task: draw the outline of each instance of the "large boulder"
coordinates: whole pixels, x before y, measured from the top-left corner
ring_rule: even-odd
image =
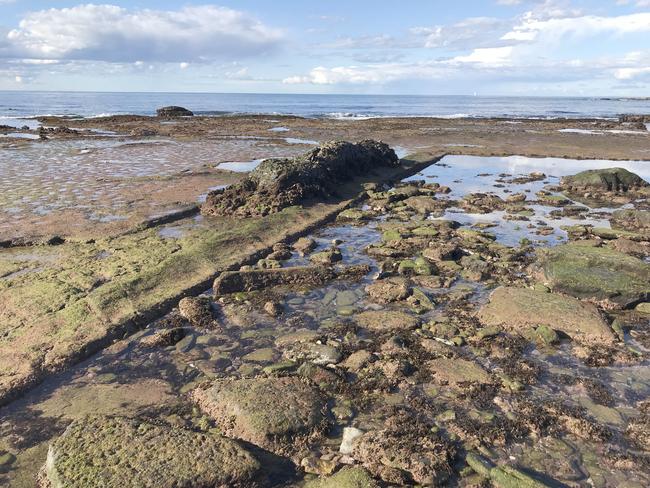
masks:
[[[216,421],[221,429],[229,436],[239,438],[279,454],[295,454],[301,450],[310,437],[318,436],[327,426],[327,403],[320,393],[297,377],[289,377],[277,378],[273,377],[217,381],[207,389],[198,389],[193,392],[192,396],[204,412]]]
[[[399,167],[399,161],[394,151],[386,144],[369,139],[356,144],[342,141],[326,143],[298,157],[291,159],[266,159],[240,182],[225,189],[211,192],[202,208],[202,213],[210,215],[227,215],[258,216],[277,212],[286,207],[298,204],[309,198],[323,198],[335,195],[341,185],[360,175],[365,175],[379,167]]]
[[[65,432],[50,445],[44,472],[43,486],[54,488],[89,487],[120,488],[131,486],[165,488],[179,487],[196,488],[225,486],[240,487],[253,487],[260,486],[261,467],[259,462],[237,442],[219,435],[154,424],[145,421],[116,417],[92,416],[73,421]]]
[[[553,291],[596,302],[607,308],[627,308],[639,302],[650,300],[650,264],[636,258],[608,248],[602,248],[571,243],[554,247],[539,253],[539,278],[550,286]]]
[[[614,335],[610,328],[603,319],[594,305],[582,302],[574,298],[525,288],[499,287],[491,294],[489,303],[483,306],[479,312],[479,319],[485,326],[498,326],[511,331],[521,333],[528,333],[531,329],[541,326],[546,326],[564,333],[576,341],[587,343],[613,343]]]
[[[623,168],[607,168],[601,169],[587,170],[571,176],[566,176],[561,179],[561,187],[571,192],[600,191],[626,192],[630,190],[635,190],[649,186],[650,184],[637,175]]]
[[[175,117],[185,117],[194,116],[193,112],[183,107],[177,106],[168,106],[157,109],[157,116],[162,117],[170,118]]]

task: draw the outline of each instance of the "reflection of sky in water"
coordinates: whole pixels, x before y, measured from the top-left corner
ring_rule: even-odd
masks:
[[[314,145],[319,145],[319,142],[314,140],[301,139],[297,138],[285,138],[285,141],[289,144],[293,144]]]
[[[218,168],[232,171],[237,172],[248,172],[254,170],[260,164],[265,160],[263,159],[255,159],[257,160],[242,162],[226,162],[218,164]]]
[[[573,174],[584,170],[617,167],[622,167],[637,174],[646,179],[650,179],[650,162],[640,161],[579,160],[557,158],[531,158],[519,156],[501,157],[453,156],[444,156],[441,161],[428,167],[420,173],[409,178],[405,181],[423,180],[449,186],[453,190],[447,197],[458,199],[469,193],[477,192],[492,193],[504,197],[514,193],[524,192],[529,200],[536,200],[535,194],[547,184],[557,184],[561,176]],[[498,241],[508,245],[515,245],[524,237],[534,241],[540,241],[550,244],[566,239],[566,233],[560,229],[561,226],[588,224],[598,227],[609,227],[608,220],[596,217],[579,218],[557,217],[551,216],[550,212],[559,208],[540,205],[523,204],[535,211],[535,216],[530,216],[528,221],[504,220],[506,213],[502,211],[496,211],[489,214],[468,214],[459,209],[448,209],[443,218],[451,219],[467,225],[482,223],[497,223],[498,225],[488,230],[497,236]],[[521,184],[507,183],[503,188],[495,187],[496,179],[500,179],[499,174],[508,174],[514,177],[526,175],[532,172],[543,172],[548,176],[545,180]],[[529,229],[529,225],[542,223],[554,228],[554,233],[547,236],[538,236],[535,228]],[[612,209],[597,208],[598,212],[611,212]],[[489,174],[489,176],[476,176],[479,174]]]

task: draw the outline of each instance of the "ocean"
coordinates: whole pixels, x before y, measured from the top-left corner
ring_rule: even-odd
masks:
[[[397,95],[318,95],[190,93],[132,93],[0,91],[0,124],[12,125],[11,120],[44,115],[55,115],[91,117],[115,114],[153,115],[157,107],[168,105],[180,105],[188,108],[198,115],[261,114],[296,115],[306,117],[363,118],[398,116],[462,117],[553,118],[615,118],[621,114],[650,114],[650,99],[549,97],[425,96]]]

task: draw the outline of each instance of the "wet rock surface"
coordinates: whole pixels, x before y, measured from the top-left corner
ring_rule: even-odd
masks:
[[[290,378],[263,378],[218,382],[206,390],[198,389],[193,394],[193,398],[204,411],[230,436],[248,441],[278,453],[294,453],[304,448],[310,437],[320,435],[327,426],[327,407],[325,399],[314,388],[295,377]]]
[[[42,464],[48,447],[78,413],[70,405],[100,405],[110,414],[131,415],[142,422],[203,436],[225,436],[246,451],[258,463],[245,487],[262,481],[273,487],[478,486],[645,486],[649,483],[648,424],[650,317],[647,300],[639,300],[646,262],[642,255],[647,241],[642,233],[608,228],[611,211],[577,204],[552,187],[559,179],[547,168],[527,169],[513,175],[508,162],[492,168],[484,161],[464,172],[457,167],[463,159],[442,159],[412,179],[393,185],[366,185],[366,198],[334,223],[298,241],[276,244],[259,261],[220,276],[209,293],[183,303],[163,320],[113,346],[32,404],[43,413],[28,421],[19,409],[2,426],[6,446],[8,471],[24,460],[25,445],[40,446],[34,457]],[[557,261],[571,265],[570,278],[587,273],[565,289],[547,259],[557,251]],[[206,310],[210,310],[219,327],[200,326]],[[312,256],[327,255],[322,265],[313,263]],[[634,210],[642,210],[644,202],[633,202]],[[624,303],[625,294],[636,299]]]
[[[603,344],[608,344],[614,341],[614,334],[595,306],[578,300],[574,298],[524,288],[500,287],[491,294],[489,304],[480,309],[479,316],[481,322],[488,326],[499,326],[512,331],[523,333],[529,332],[533,328],[543,326],[562,332],[575,340]]]
[[[49,447],[41,487],[60,488],[78,486],[88,486],[121,487],[125,486],[160,487],[175,487],[180,486],[199,488],[210,486],[252,487],[264,485],[260,482],[263,478],[258,460],[239,444],[218,434],[203,433],[124,418],[95,416],[73,422],[59,438]]]
[[[650,264],[639,259],[610,249],[576,244],[558,246],[545,251],[541,255],[539,264],[541,269],[540,278],[550,286],[552,290],[574,296],[581,299],[586,299],[598,302],[609,308],[626,308],[642,301],[647,301],[650,297]]]
[[[356,144],[345,142],[332,142],[321,146],[298,158],[279,160],[273,159],[265,160],[244,179],[239,183],[219,192],[210,193],[201,211],[209,215],[239,215],[246,216],[263,215],[276,212],[283,208],[301,203],[307,199],[317,197],[322,198],[331,196],[337,192],[337,186],[358,176],[382,167],[395,167],[400,164],[393,150],[386,144],[368,140]]]

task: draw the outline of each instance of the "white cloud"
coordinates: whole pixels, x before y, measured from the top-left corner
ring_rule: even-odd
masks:
[[[491,42],[471,33],[471,29],[455,38],[461,44],[480,39],[484,45],[470,49],[467,53],[444,59],[436,59],[418,63],[408,62],[313,68],[308,74],[285,78],[284,83],[337,84],[385,84],[400,80],[436,78],[443,76],[463,78],[473,77],[477,78],[494,77],[502,80],[513,79],[526,79],[538,82],[568,79],[572,80],[602,78],[625,80],[643,77],[647,74],[646,66],[650,66],[650,61],[645,60],[646,52],[635,52],[622,56],[595,56],[567,59],[567,46],[581,46],[596,39],[600,42],[606,42],[626,35],[650,32],[650,13],[638,13],[610,17],[590,15],[578,15],[574,10],[563,10],[565,16],[560,16],[561,5],[555,2],[544,1],[511,23],[511,27],[497,36],[498,28],[493,29]],[[413,33],[433,36],[431,41],[452,42],[438,29],[417,28]],[[474,25],[478,31],[485,25],[494,25],[490,19],[468,19],[464,25]]]
[[[97,60],[115,62],[183,62],[235,58],[266,53],[277,47],[283,38],[283,32],[269,27],[247,14],[228,8],[209,5],[183,8],[177,11],[149,10],[128,10],[119,6],[86,4],[70,8],[44,10],[28,13],[21,21],[18,28],[8,32],[4,46],[0,44],[0,56],[41,59]]]

